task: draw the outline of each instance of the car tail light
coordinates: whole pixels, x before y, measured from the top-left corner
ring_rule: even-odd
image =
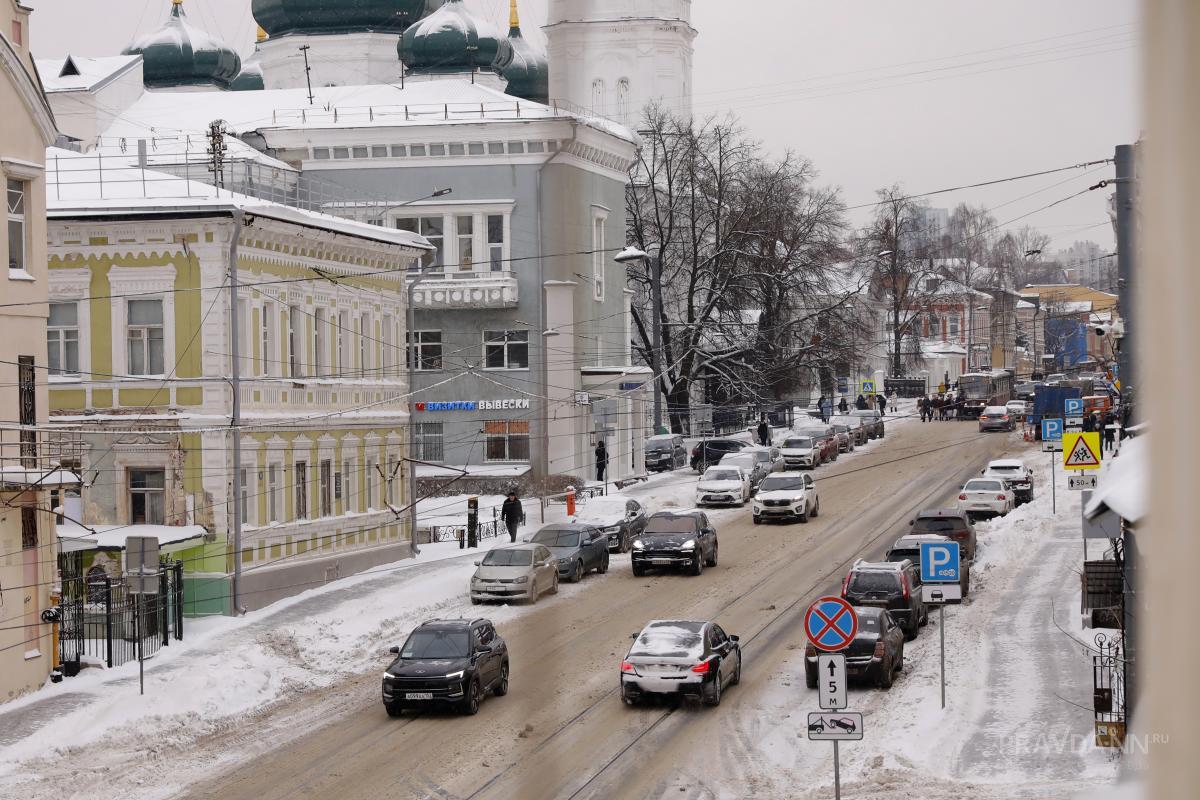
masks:
[[[997,500],[1001,500],[1002,501],[1006,499],[1006,495],[1002,494],[998,494],[996,497]]]
[[[634,673],[635,671],[633,666],[630,662],[626,661],[622,661],[621,666],[621,673]]]
[[[691,455],[694,456],[698,456],[699,452],[699,446],[697,446],[692,449]]]
[[[1004,415],[1000,417],[1001,422],[1002,421],[1006,421],[1010,418],[1006,415]]]
[[[961,493],[958,497],[959,500],[964,500],[968,499],[966,494],[965,493]]]
[[[852,573],[848,572],[844,580],[841,592],[842,597],[846,596]]]
[[[885,642],[881,639],[876,642],[874,649],[874,658],[884,658],[886,649]]]
[[[695,673],[704,674],[708,673],[710,666],[710,662],[706,660],[692,667],[691,671]]]
[[[906,602],[910,599],[910,589],[907,575],[902,573],[901,575],[901,579],[903,598]]]

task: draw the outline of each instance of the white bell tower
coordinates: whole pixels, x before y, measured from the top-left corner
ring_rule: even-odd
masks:
[[[693,42],[698,32],[690,24],[691,0],[550,0],[546,28],[551,102],[562,101],[637,129],[645,106],[653,101],[684,117],[691,114]]]

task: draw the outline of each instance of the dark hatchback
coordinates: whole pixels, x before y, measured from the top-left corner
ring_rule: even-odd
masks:
[[[696,444],[692,449],[690,462],[692,469],[702,474],[708,467],[718,464],[725,455],[738,452],[751,446],[750,442],[732,439],[707,439]]]
[[[855,609],[858,619],[858,626],[855,638],[848,647],[836,652],[846,655],[847,676],[853,679],[863,679],[873,682],[881,688],[887,689],[892,686],[895,672],[903,670],[905,636],[888,611],[873,607],[861,607]],[[817,650],[810,642],[805,649],[806,685],[813,690],[817,687]]]
[[[848,573],[843,584],[842,597],[854,606],[883,608],[889,612],[896,623],[902,626],[908,639],[913,639],[918,635],[920,627],[928,621],[928,611],[923,599],[919,573],[911,561],[891,562],[868,562],[860,560],[856,562]]]
[[[382,681],[382,700],[389,716],[398,717],[405,709],[426,708],[432,706],[453,707],[466,714],[475,714],[487,692],[500,697],[508,692],[509,672],[509,656],[506,643],[488,619],[437,620],[427,621],[412,631],[403,646],[389,648],[396,657],[385,672]]]
[[[685,568],[691,575],[700,575],[705,567],[716,567],[718,560],[718,542],[716,529],[704,512],[694,511],[690,512],[658,512],[650,517],[643,532],[633,542],[631,556],[633,576],[642,576],[648,569],[680,567]]]
[[[975,557],[977,536],[973,525],[965,512],[954,509],[932,509],[919,512],[910,522],[912,535],[929,533],[941,535],[958,542],[966,560],[973,561]]]

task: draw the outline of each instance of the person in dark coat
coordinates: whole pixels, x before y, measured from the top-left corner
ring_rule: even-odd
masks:
[[[1115,443],[1115,425],[1116,417],[1111,411],[1105,413],[1102,420],[1103,428],[1103,449],[1106,451],[1111,451]]]
[[[512,542],[516,543],[517,530],[518,526],[524,523],[525,519],[522,502],[517,498],[516,490],[510,490],[501,507],[500,517],[506,526]]]
[[[861,393],[857,398],[855,402],[856,409],[861,410],[866,410],[868,406],[867,402],[864,396]]]
[[[837,408],[840,414],[848,414],[849,409],[849,405],[845,396],[843,395],[840,400],[838,404]]]
[[[757,428],[757,432],[760,444],[763,446],[769,446],[771,443],[770,429],[765,416],[760,422]]]
[[[1083,432],[1095,432],[1095,421],[1094,416],[1090,413],[1084,415],[1082,423],[1082,428]]]
[[[918,397],[917,406],[920,418],[923,423],[928,421],[929,399],[925,396]]]
[[[881,417],[886,415],[887,403],[886,397],[882,394],[877,394],[875,399],[878,410]]]
[[[597,481],[604,481],[606,469],[608,464],[608,456],[604,441],[601,440],[596,443],[595,451],[596,477]]]

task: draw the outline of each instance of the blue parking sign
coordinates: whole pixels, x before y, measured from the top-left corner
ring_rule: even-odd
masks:
[[[1056,418],[1042,418],[1042,441],[1061,441],[1063,432],[1063,420]]]
[[[1082,416],[1084,411],[1084,406],[1082,398],[1064,398],[1064,417]]]
[[[960,581],[960,546],[958,542],[950,541],[946,542],[921,542],[920,547],[921,571],[921,579],[923,583],[956,583]]]

